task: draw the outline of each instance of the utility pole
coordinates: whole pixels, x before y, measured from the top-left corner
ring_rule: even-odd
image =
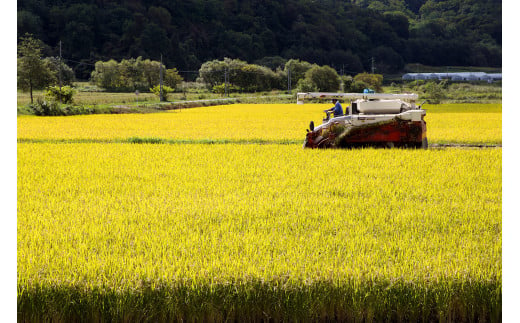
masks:
[[[291,71],[292,70],[288,69],[288,81],[287,79],[288,85],[288,93],[291,94]]]
[[[59,63],[58,61],[59,69],[59,101],[61,107],[62,101],[62,97],[61,99],[62,93],[62,70],[62,42],[60,39],[59,46]]]
[[[162,53],[160,56],[160,102],[162,102],[164,101],[163,92],[163,77],[162,68],[163,64],[162,59]]]
[[[343,92],[344,92],[344,64],[342,64],[342,67],[340,73],[341,77],[340,78],[340,91]]]
[[[225,70],[225,74],[224,72],[225,82],[225,95],[227,98],[228,94],[228,71],[226,67]]]
[[[375,57],[372,57],[371,60],[371,70],[372,74],[375,74],[374,58]]]

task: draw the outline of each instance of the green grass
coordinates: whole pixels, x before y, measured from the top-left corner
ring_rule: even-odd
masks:
[[[87,85],[82,85],[74,96],[74,103],[80,105],[123,106],[133,108],[150,106],[156,105],[160,103],[156,95],[149,93],[141,93],[137,96],[133,93],[127,93],[96,91],[85,91]],[[169,94],[168,101],[182,104],[182,101],[187,101],[206,100],[236,98],[239,102],[248,103],[288,102],[293,102],[296,100],[292,98],[278,97],[285,93],[281,91],[250,93],[231,93],[228,97],[206,91],[198,91],[195,92],[175,93]],[[18,91],[17,96],[17,106],[22,107],[30,104],[30,97],[29,93]],[[39,99],[44,99],[44,91],[33,91],[33,97],[34,103]]]

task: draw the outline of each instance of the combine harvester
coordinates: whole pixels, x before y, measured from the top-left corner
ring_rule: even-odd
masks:
[[[297,104],[303,104],[304,100],[337,99],[343,102],[349,102],[345,115],[332,118],[328,114],[321,125],[314,127],[315,122],[311,121],[304,144],[304,148],[343,148],[371,146],[393,148],[391,147],[428,148],[428,143],[426,135],[426,123],[423,119],[427,112],[416,104],[417,94],[342,93],[325,93],[314,92],[310,93],[297,93]]]

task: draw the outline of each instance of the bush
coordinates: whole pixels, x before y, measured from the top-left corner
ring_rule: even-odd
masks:
[[[67,104],[68,103],[72,103],[73,101],[73,95],[75,94],[75,90],[72,87],[68,86],[63,86],[62,85],[61,90],[59,86],[51,86],[47,88],[47,90],[46,95],[45,95],[48,100],[56,101]]]
[[[353,78],[349,75],[342,75],[341,77],[340,75],[340,80],[343,85],[343,91],[346,92],[351,92],[352,82],[353,84]]]
[[[35,115],[40,116],[56,116],[65,115],[59,106],[59,103],[52,101],[37,99],[37,102],[34,104],[29,104],[29,107]]]
[[[297,91],[300,92],[314,92],[318,91],[318,89],[314,83],[309,79],[305,78],[303,78],[299,80],[297,84]]]
[[[441,100],[446,98],[446,94],[444,90],[441,85],[434,82],[428,82],[423,86],[423,90],[425,94],[423,98],[428,99],[429,103],[436,104],[440,104]]]
[[[62,85],[70,85],[74,82],[75,78],[74,70],[58,58],[56,57],[48,57],[44,59],[54,75],[55,80],[58,81],[61,73],[61,77]]]
[[[224,83],[213,86],[212,89],[213,93],[221,94],[225,94],[225,83]],[[228,84],[228,89],[227,87],[228,93],[234,92],[238,92],[242,89],[241,88],[237,86],[232,84]]]
[[[354,83],[357,82],[362,82],[369,85],[364,88],[369,88],[373,89],[378,92],[382,92],[382,87],[383,77],[381,74],[377,74],[361,73],[362,74],[357,74],[354,78]]]
[[[353,93],[363,93],[364,89],[370,88],[371,86],[371,84],[369,84],[361,80],[355,80],[357,81],[353,81],[350,86],[350,90],[349,91]]]
[[[449,89],[450,81],[448,79],[444,79],[440,81],[439,85],[440,85],[442,89],[446,90]]]
[[[28,104],[28,110],[33,114],[39,116],[62,116],[77,115],[92,114],[101,113],[103,112],[93,107],[85,106],[76,106],[71,104],[60,106],[58,102],[54,101],[50,101],[38,99],[36,104]]]
[[[161,95],[160,87],[161,86],[157,85],[151,88],[150,87],[150,91],[159,97],[160,100],[162,101],[167,101],[168,99],[168,95],[173,92],[174,92],[174,89],[170,87],[162,85],[162,96],[163,96],[162,100],[161,99],[160,95]]]
[[[173,69],[167,69],[165,72],[164,80],[164,84],[165,84],[173,89],[175,89],[181,84],[182,84],[183,79],[179,74],[176,68],[171,68]]]
[[[92,107],[84,106],[83,106],[66,105],[61,108],[63,113],[63,115],[80,115],[93,114],[97,113],[96,109]]]

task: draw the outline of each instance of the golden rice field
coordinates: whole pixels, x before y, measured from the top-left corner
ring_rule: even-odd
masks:
[[[304,150],[289,119],[305,119],[293,110],[297,105],[247,106],[234,110],[232,105],[115,119],[110,116],[58,117],[19,117],[17,207],[18,321],[26,321],[288,321],[331,320],[344,321],[501,321],[502,283],[502,152],[501,148],[408,150],[396,149]],[[114,141],[132,136],[187,139],[186,144],[131,144]],[[230,142],[216,145],[188,143],[199,138],[265,139],[272,144],[247,144]],[[201,118],[221,127],[224,122],[231,135],[225,136],[201,125]],[[497,106],[493,112],[458,109],[457,115],[501,114]],[[493,142],[479,131],[465,130],[477,142]],[[428,118],[451,114],[440,109],[429,111]],[[317,121],[321,107],[306,112]],[[295,144],[276,144],[278,139],[295,140]],[[182,131],[164,126],[181,123]],[[268,123],[267,110],[277,122]],[[431,139],[433,121],[427,119]],[[225,111],[234,111],[225,118],[221,115]],[[197,130],[206,132],[198,138]],[[249,123],[250,133],[243,129]]]
[[[75,140],[102,140],[125,139],[132,137],[150,137],[171,140],[217,139],[238,140],[255,140],[303,142],[310,121],[320,122],[324,115],[323,110],[331,104],[306,104],[302,105],[290,104],[237,104],[189,109],[143,115],[137,114],[101,115],[55,117],[50,118],[29,116],[18,117],[18,139]],[[502,124],[501,104],[472,104],[470,113],[466,105],[456,104],[447,105],[430,106],[425,119],[428,127],[428,139],[430,143],[497,144],[501,144]]]

